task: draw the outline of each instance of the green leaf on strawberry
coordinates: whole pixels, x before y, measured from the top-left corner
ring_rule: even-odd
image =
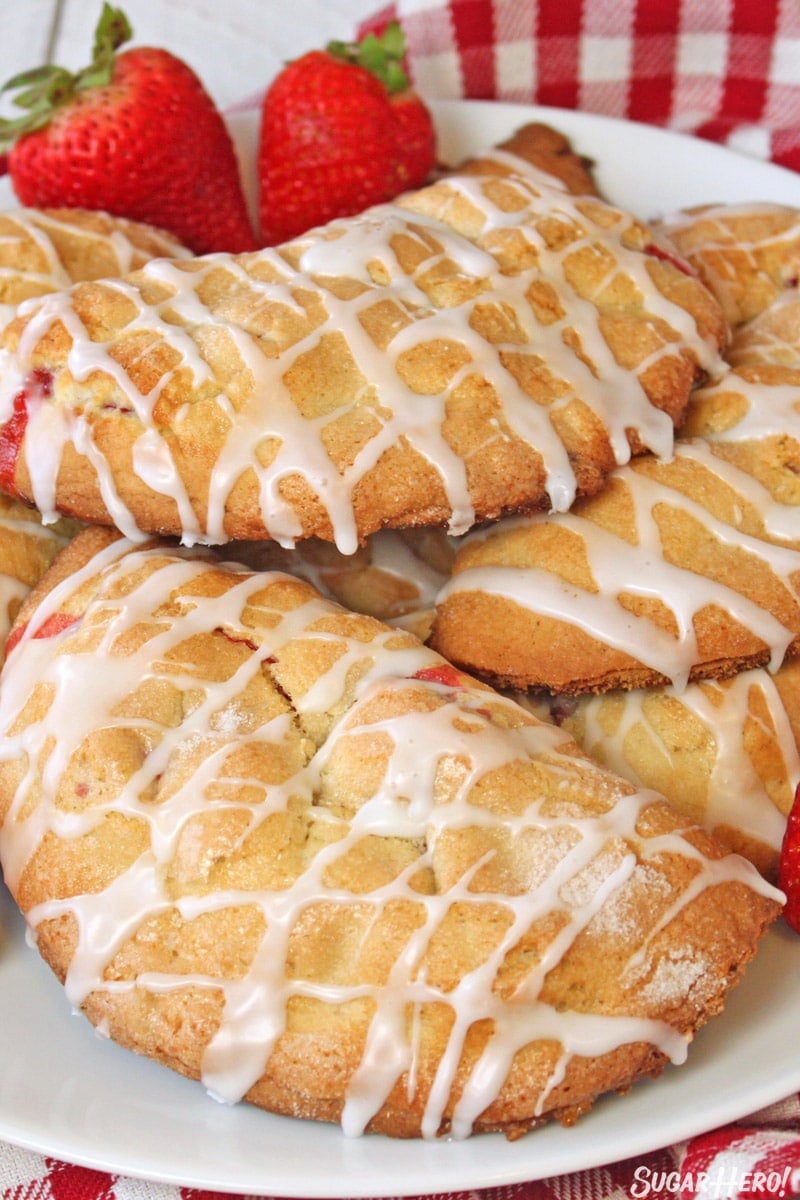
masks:
[[[358,65],[377,77],[384,85],[390,94],[403,91],[409,86],[409,80],[403,65],[405,53],[405,39],[399,22],[395,21],[389,23],[381,35],[369,33],[359,43],[348,43],[334,40],[328,43],[327,52],[343,61]]]

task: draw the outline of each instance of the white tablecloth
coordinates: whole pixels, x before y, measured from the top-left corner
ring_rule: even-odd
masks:
[[[218,105],[226,106],[241,98],[244,81],[268,81],[283,62],[334,37],[350,37],[358,21],[380,6],[369,0],[222,0],[125,0],[120,4],[132,23],[136,43],[164,45],[180,55],[199,72]],[[4,0],[0,5],[0,81],[4,82],[15,73],[44,61],[49,52],[51,61],[76,69],[88,63],[91,52],[93,30],[101,8],[100,0]]]

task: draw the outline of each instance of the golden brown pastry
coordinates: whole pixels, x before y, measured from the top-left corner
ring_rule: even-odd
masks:
[[[62,520],[51,526],[43,525],[38,513],[27,506],[0,493],[0,661],[10,628],[24,598],[32,586],[36,584],[60,551],[78,530],[74,522]]]
[[[701,825],[731,849],[746,856],[768,878],[775,880],[786,823],[800,779],[800,662],[790,662],[773,674],[763,669],[742,672],[728,679],[699,681],[680,690],[670,687],[611,692],[595,696],[541,698],[532,702],[532,711],[558,721],[594,759],[641,787],[650,787],[664,795],[688,821]]]
[[[528,122],[519,127],[511,137],[487,153],[468,160],[459,167],[459,171],[480,174],[531,174],[531,168],[542,172],[552,180],[560,180],[569,192],[579,195],[600,195],[593,173],[593,162],[575,151],[567,137],[558,130],[547,124],[539,122]]]
[[[189,253],[172,235],[147,225],[99,212],[73,208],[39,210],[24,208],[0,213],[0,324],[9,319],[23,300],[69,287],[73,282],[120,276],[137,269],[156,256],[188,257]]]
[[[800,534],[796,496],[774,497],[756,474],[718,454],[716,444],[697,439],[680,441],[670,462],[644,456],[618,469],[600,494],[576,504],[570,513],[511,518],[466,536],[458,548],[451,579],[438,595],[431,642],[444,656],[500,686],[571,694],[672,684],[680,688],[690,679],[728,676],[759,665],[777,666],[800,650]]]
[[[784,536],[774,525],[776,540],[796,542],[796,519],[790,508],[800,505],[800,368],[756,359],[729,371],[713,382],[695,392],[681,430],[681,438],[701,437],[708,442],[716,456],[723,458],[765,490],[764,504],[771,507],[771,521],[780,523]],[[780,505],[785,509],[785,516],[779,518]]]
[[[689,263],[720,303],[731,326],[736,326],[752,319],[767,308],[787,290],[796,288],[800,277],[800,210],[785,204],[755,203],[700,205],[652,223],[660,239],[673,248]]]
[[[727,361],[737,368],[745,366],[774,365],[800,371],[800,295],[796,289],[784,293],[770,305],[751,320],[739,326],[733,333],[725,353]]]
[[[0,347],[0,444],[11,467],[2,485],[41,508],[115,526],[130,537],[143,530],[202,544],[267,537],[286,545],[311,535],[334,542],[346,554],[378,528],[441,525],[456,535],[477,522],[521,510],[569,507],[576,495],[595,492],[614,464],[645,448],[667,454],[694,385],[717,365],[727,327],[708,289],[653,250],[651,230],[618,208],[519,176],[465,175],[447,178],[352,220],[337,221],[288,245],[251,255],[152,263],[122,281],[87,283],[48,298],[9,325]]]
[[[219,548],[220,558],[241,563],[254,570],[282,570],[309,581],[325,596],[356,612],[373,616],[382,621],[413,632],[423,641],[427,639],[433,619],[436,596],[449,577],[458,541],[435,527],[406,530],[384,530],[372,535],[352,555],[344,555],[330,543],[308,538],[291,550],[270,541],[234,542]]]
[[[511,1138],[553,1116],[570,1125],[604,1091],[619,1089],[682,1058],[695,1030],[721,1006],[780,906],[779,896],[747,862],[685,823],[653,792],[640,792],[584,757],[567,734],[458,672],[409,634],[339,608],[290,575],[234,570],[158,544],[133,545],[97,529],[78,535],[26,603],[9,650],[0,691],[0,847],[5,878],[72,1004],[114,1039],[202,1082],[219,1099],[248,1101],[283,1114],[340,1122],[349,1135],[368,1130],[406,1137],[502,1130]]]

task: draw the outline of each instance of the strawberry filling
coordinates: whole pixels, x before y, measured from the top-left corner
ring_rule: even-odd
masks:
[[[15,479],[16,464],[28,420],[27,395],[23,389],[14,398],[12,415],[0,431],[0,487],[5,493],[16,494]]]
[[[644,247],[644,253],[662,261],[668,262],[684,274],[692,278],[696,277],[694,272],[688,263],[676,255],[653,243],[651,243]]]
[[[35,640],[56,636],[78,623],[81,618],[75,615],[60,612],[49,615],[45,620],[35,631],[32,636]],[[29,626],[29,621],[11,631],[6,643],[6,654],[7,656],[22,638]]]
[[[242,645],[251,651],[255,653],[259,648],[258,644],[245,636],[241,636],[237,635],[232,632],[221,627],[217,627],[215,632],[221,634],[229,643]],[[278,660],[273,656],[270,656],[263,660],[267,663],[274,663]]]
[[[786,894],[786,902],[784,916],[787,922],[795,931],[800,932],[800,784],[795,793],[793,806],[789,815],[783,840],[778,871],[778,886]]]
[[[428,682],[436,683],[446,687],[460,689],[464,687],[463,678],[460,672],[450,664],[444,663],[439,665],[421,669],[414,674],[413,678]]]
[[[31,401],[45,399],[52,395],[53,376],[49,371],[37,369],[31,372],[26,385],[14,397],[12,415],[0,430],[0,489],[9,494],[20,495],[15,484],[16,466],[29,418],[29,405]]]

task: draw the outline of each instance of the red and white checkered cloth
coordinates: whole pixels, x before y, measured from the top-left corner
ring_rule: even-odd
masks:
[[[545,0],[397,0],[363,23],[360,33],[398,17],[406,34],[410,75],[427,98],[493,99],[578,109],[658,125],[718,141],[744,153],[800,171],[800,0]],[[640,1158],[546,1180],[442,1197],[435,1200],[789,1200],[800,1195],[800,1093],[735,1124]],[[107,1175],[0,1144],[0,1200],[223,1200],[219,1194]],[[787,1052],[792,1052],[796,1030],[787,1030]]]
[[[409,71],[421,94],[429,98],[495,99],[569,108],[658,125],[720,142],[745,153],[800,171],[800,2],[794,0],[415,0],[395,0],[362,24],[362,31],[382,26],[393,16],[399,19],[406,35]]]

